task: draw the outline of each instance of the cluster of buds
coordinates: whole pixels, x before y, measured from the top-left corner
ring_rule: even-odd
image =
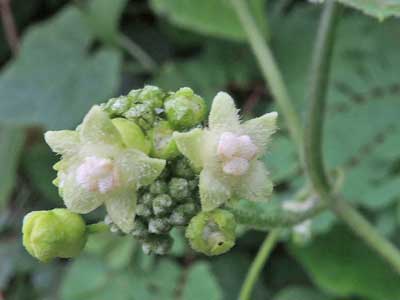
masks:
[[[175,226],[186,227],[186,235],[192,248],[207,255],[217,255],[228,251],[235,243],[235,217],[223,208],[239,198],[255,201],[268,200],[272,191],[269,175],[259,158],[264,153],[270,137],[275,131],[277,113],[272,113],[241,123],[232,98],[227,93],[218,93],[213,102],[207,124],[205,120],[207,108],[204,100],[189,88],[182,88],[175,92],[166,92],[154,86],[146,86],[142,89],[133,90],[126,95],[114,98],[99,106],[94,106],[75,130],[50,131],[45,134],[45,139],[53,151],[61,155],[61,159],[54,167],[57,171],[57,177],[54,181],[67,209],[33,212],[25,217],[23,229],[25,248],[34,256],[43,261],[47,261],[55,257],[75,257],[83,248],[89,231],[80,214],[86,214],[104,204],[107,212],[104,222],[111,231],[131,235],[140,242],[144,253],[167,254],[173,242],[169,232]]]

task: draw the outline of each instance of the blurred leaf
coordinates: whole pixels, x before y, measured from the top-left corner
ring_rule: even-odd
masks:
[[[370,299],[379,300],[396,299],[400,294],[399,275],[389,267],[389,265],[373,252],[361,241],[346,229],[341,227],[336,227],[333,231],[323,236],[321,236],[305,247],[291,247],[291,251],[298,260],[309,273],[312,280],[323,290],[341,297],[356,295]]]
[[[360,10],[367,14],[368,14],[381,20],[388,17],[393,16],[400,16],[400,1],[398,0],[342,0],[338,0],[344,4]]]
[[[241,286],[246,275],[252,258],[240,253],[233,251],[228,253],[211,259],[211,266],[219,285],[222,289],[223,293],[223,300],[229,300],[236,299],[239,295]],[[269,294],[265,286],[261,284],[262,278],[260,277],[255,286],[253,295],[252,296],[252,300],[265,300]]]
[[[97,36],[103,41],[113,44],[118,36],[118,26],[121,15],[126,5],[127,0],[90,0],[84,14],[84,15],[93,33]]]
[[[398,38],[400,31],[397,20],[391,20],[384,23],[379,23],[373,19],[357,14],[341,20],[334,49],[331,78],[328,92],[327,117],[325,124],[324,148],[325,160],[331,170],[340,167],[344,171],[345,179],[342,191],[348,200],[373,210],[381,210],[395,202],[400,194],[400,173],[392,171],[393,166],[400,158],[398,147],[400,139],[400,124],[397,119],[400,114],[399,98],[400,94],[400,84],[398,73],[400,66],[400,58],[398,54],[400,43]],[[279,28],[280,34],[274,38],[274,49],[283,71],[285,79],[289,84],[289,89],[298,110],[303,112],[307,105],[305,97],[308,77],[303,74],[309,67],[316,26],[316,10],[298,10],[281,20],[274,28]],[[293,39],[293,36],[302,36],[301,40]],[[355,36],[364,37],[356,40]],[[284,153],[284,149],[276,151]]]
[[[175,90],[184,86],[189,86],[197,93],[205,98],[206,101],[209,105],[217,92],[226,88],[230,84],[238,86],[247,86],[250,81],[254,79],[255,69],[255,63],[248,49],[229,43],[209,43],[204,51],[199,55],[184,61],[165,64],[161,69],[159,74],[155,78],[153,83],[168,90]]]
[[[204,34],[224,38],[235,40],[245,40],[245,34],[241,26],[237,16],[228,0],[206,0],[198,1],[176,0],[151,0],[151,6],[157,14],[164,16],[174,24],[185,29],[189,29]],[[250,0],[249,4],[258,26],[262,29],[265,34],[267,26],[265,15],[265,0]]]
[[[58,204],[63,203],[58,193],[58,188],[51,183],[56,177],[56,171],[52,167],[57,161],[56,156],[52,153],[50,149],[47,145],[43,143],[39,143],[34,145],[24,152],[22,161],[25,174],[26,174],[30,182],[37,191],[47,199],[53,202]]]
[[[89,31],[76,8],[67,7],[51,19],[28,30],[23,39],[20,52],[16,59],[9,64],[0,76],[0,93],[6,101],[0,102],[0,119],[9,122],[29,125],[38,124],[50,129],[69,128],[78,124],[91,105],[112,95],[119,83],[120,57],[115,51],[101,49],[92,54],[88,53],[88,48],[93,40],[93,36]]]
[[[174,294],[180,275],[180,270],[177,264],[166,259],[161,260],[151,272],[144,272],[140,270],[134,271],[129,269],[121,270],[113,270],[107,267],[103,260],[92,256],[83,256],[73,262],[66,275],[61,290],[61,299],[68,300],[80,299],[91,300],[104,300],[108,299],[129,300],[153,300],[160,299],[171,300],[175,299]]]
[[[7,201],[14,186],[17,168],[20,155],[24,144],[25,136],[23,129],[4,125],[0,127],[0,163],[1,167],[0,172],[0,210],[5,206]]]
[[[187,275],[185,287],[184,287],[182,296],[182,300],[201,300],[205,299],[212,300],[218,300],[222,299],[222,292],[218,284],[211,271],[209,264],[203,262],[199,262],[190,267]]]
[[[317,291],[307,287],[295,286],[289,286],[278,292],[273,298],[273,300],[326,300],[333,299]]]

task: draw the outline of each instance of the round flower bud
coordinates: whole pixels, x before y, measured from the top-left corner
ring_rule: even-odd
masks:
[[[169,183],[169,193],[173,199],[175,199],[179,201],[182,201],[187,198],[190,198],[191,194],[191,189],[190,191],[189,183],[186,179],[182,178],[172,178]]]
[[[190,165],[190,164],[189,160],[183,157],[183,158],[177,160],[174,164],[173,170],[173,174],[178,177],[182,177],[188,179],[192,179],[195,177],[195,173]]]
[[[144,240],[142,244],[142,249],[144,253],[148,255],[153,253],[159,255],[163,255],[167,254],[170,249],[171,249],[173,242],[172,238],[170,236],[166,235],[151,235]]]
[[[143,87],[145,88],[133,90],[129,92],[128,97],[131,98],[132,102],[135,103],[145,103],[149,104],[152,109],[162,108],[163,106],[163,102],[166,95],[166,93],[156,86],[147,85]]]
[[[220,209],[208,212],[201,212],[191,219],[186,231],[186,236],[189,240],[191,247],[195,250],[210,256],[213,255],[218,255],[226,252],[234,246],[235,242],[235,235],[236,223],[233,215],[228,211]]]
[[[119,97],[110,99],[108,102],[102,105],[102,109],[109,114],[110,117],[120,116],[124,113],[130,108],[131,102],[129,98],[125,96],[121,96]]]
[[[132,105],[130,109],[123,114],[124,117],[135,122],[137,124],[143,129],[146,130],[150,129],[152,127],[155,120],[155,113],[153,108],[152,108],[151,104],[147,103],[137,103]]]
[[[170,122],[175,129],[185,129],[193,127],[197,125],[203,121],[206,115],[206,105],[204,101],[201,97],[197,95],[189,88],[185,87],[180,89],[175,93],[174,93],[165,100],[164,106],[168,121]]]
[[[135,226],[131,233],[131,235],[135,237],[136,238],[141,239],[146,237],[149,233],[147,227],[143,222],[139,220],[135,220]]]
[[[168,192],[168,186],[166,182],[161,180],[157,180],[151,184],[149,189],[152,194],[156,195],[160,194],[164,194]]]
[[[172,225],[178,226],[182,226],[186,225],[196,212],[196,205],[193,203],[186,203],[180,205],[174,209],[169,218],[169,223]]]
[[[139,203],[143,204],[147,206],[151,206],[152,204],[153,199],[153,195],[149,193],[146,193],[142,195],[139,199]]]
[[[146,218],[150,217],[152,214],[152,212],[151,207],[143,203],[138,203],[136,207],[136,215]]]
[[[149,154],[151,146],[150,141],[146,137],[140,127],[132,121],[122,118],[116,118],[111,120],[112,122],[119,132],[125,145],[130,148],[134,148],[139,150],[146,154]]]
[[[171,225],[169,224],[168,219],[164,218],[151,218],[148,225],[148,229],[150,233],[158,234],[162,234],[166,233],[171,229]]]
[[[152,145],[151,156],[154,157],[164,159],[171,159],[177,157],[180,153],[177,148],[176,144],[172,136],[174,131],[170,125],[167,121],[161,121],[156,123],[153,128],[149,130],[148,135],[151,141]]]
[[[152,204],[153,204],[153,210],[155,215],[157,216],[161,216],[165,215],[169,213],[174,204],[173,201],[169,195],[165,194],[158,195],[160,196],[155,197]]]
[[[87,238],[86,224],[81,216],[66,209],[54,209],[49,211],[35,211],[28,214],[24,217],[22,232],[23,234],[23,245],[30,254],[43,262],[47,262],[57,257],[65,258],[69,258],[78,256],[85,246]]]

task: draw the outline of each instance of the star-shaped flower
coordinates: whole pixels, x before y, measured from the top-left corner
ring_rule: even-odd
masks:
[[[120,133],[106,113],[101,110],[98,106],[94,106],[88,113],[76,131],[66,130],[45,132],[45,140],[55,153],[62,154],[62,159],[56,166],[58,173],[57,182],[66,207],[76,213],[89,213],[104,203],[111,219],[122,231],[129,232],[133,229],[137,196],[137,189],[141,186],[151,184],[159,175],[165,166],[165,160],[151,158],[135,148],[130,148],[126,146]]]
[[[256,201],[269,199],[272,192],[273,186],[268,173],[263,163],[257,159],[264,154],[271,135],[276,131],[277,112],[272,112],[251,120],[241,123],[233,100],[227,93],[219,92],[214,99],[209,117],[209,127],[203,130],[198,128],[184,133],[174,132],[174,138],[181,153],[191,161],[194,167],[201,170],[199,187],[202,207],[204,211],[212,210],[231,200],[244,199]]]

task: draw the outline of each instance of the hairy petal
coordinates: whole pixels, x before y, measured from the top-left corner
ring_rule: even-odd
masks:
[[[224,92],[220,92],[214,97],[209,117],[209,127],[211,130],[224,131],[235,131],[239,128],[240,122],[238,114],[238,110],[235,105],[234,101],[230,95]]]
[[[210,211],[218,207],[224,203],[228,201],[231,196],[231,191],[230,186],[223,182],[216,176],[213,173],[206,169],[200,172],[200,178],[199,187],[201,200],[202,210],[205,211]]]
[[[80,135],[82,142],[97,144],[103,143],[116,145],[123,146],[122,139],[118,130],[113,124],[111,120],[106,113],[101,110],[99,106],[93,106],[87,114],[84,119],[80,129],[79,128]]]
[[[273,185],[269,177],[269,174],[264,165],[261,161],[254,161],[251,166],[248,172],[242,179],[235,189],[235,195],[237,198],[249,200],[254,201],[266,201],[270,199],[273,189]]]
[[[161,173],[166,165],[166,161],[161,159],[151,158],[146,155],[142,152],[138,150],[132,148],[123,150],[116,158],[116,163],[118,167],[121,172],[122,179],[125,184],[132,185],[132,184],[138,187],[145,185],[151,184]]]
[[[134,223],[136,204],[137,199],[136,190],[133,188],[121,190],[112,194],[105,202],[107,212],[111,219],[123,232],[128,233],[134,228]]]
[[[84,186],[80,185],[77,180],[77,166],[75,165],[67,169],[61,177],[60,187],[62,191],[62,197],[67,208],[76,213],[82,213],[80,214],[88,213],[92,211],[98,207],[103,204],[108,194],[102,194],[99,192],[95,192],[87,190]]]
[[[173,137],[180,152],[189,159],[195,168],[200,169],[203,167],[202,153],[204,132],[202,129],[197,128],[187,132],[182,133],[180,132],[174,132]]]
[[[252,141],[257,147],[259,151],[259,155],[261,155],[265,152],[266,148],[271,136],[277,129],[276,123],[278,114],[276,112],[272,112],[263,115],[263,116],[249,120],[242,124],[242,133],[250,136]]]
[[[44,136],[46,142],[54,152],[64,155],[69,155],[77,152],[79,147],[80,142],[79,135],[76,131],[68,130],[61,130],[59,131],[47,131]]]

